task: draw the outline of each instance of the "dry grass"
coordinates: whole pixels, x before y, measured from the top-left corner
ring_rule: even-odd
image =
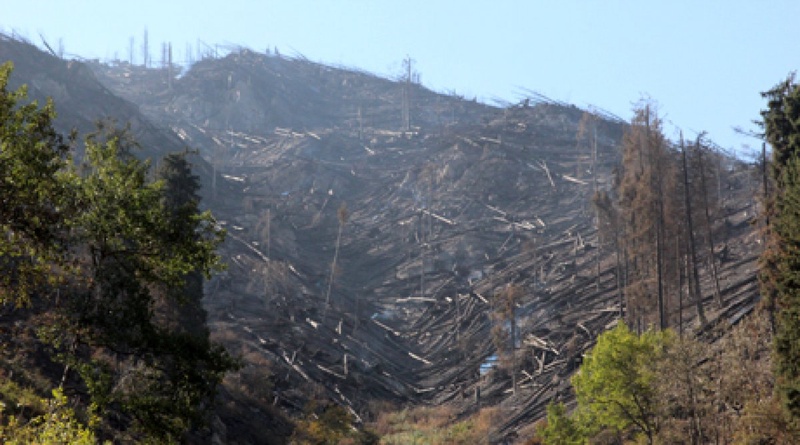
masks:
[[[388,445],[404,445],[408,444],[427,445],[467,445],[488,443],[488,436],[500,417],[500,410],[496,408],[485,408],[469,418],[460,421],[456,419],[456,414],[452,408],[447,406],[425,407],[382,413],[370,427],[381,437],[381,444]]]

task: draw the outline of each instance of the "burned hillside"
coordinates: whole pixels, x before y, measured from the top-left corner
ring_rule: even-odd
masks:
[[[170,85],[156,78],[159,70],[133,70],[95,66],[102,80],[117,93],[139,104],[150,118],[167,124],[219,168],[226,186],[236,188],[236,195],[218,192],[211,203],[233,235],[226,249],[232,265],[227,275],[212,282],[208,306],[217,330],[266,356],[278,370],[273,371],[275,401],[298,410],[303,399],[297,389],[310,384],[322,386],[329,397],[364,415],[370,400],[385,399],[403,403],[452,403],[466,413],[475,409],[476,388],[481,388],[482,403],[507,405],[513,414],[497,431],[498,438],[543,415],[547,400],[570,397],[567,378],[595,337],[616,321],[620,309],[612,254],[598,242],[591,197],[595,190],[610,190],[625,124],[599,111],[592,114],[594,145],[578,140],[583,110],[545,100],[527,100],[503,110],[431,92],[413,83],[388,81],[363,73],[326,67],[301,58],[290,59],[244,51],[219,59],[202,61]],[[720,171],[720,190],[725,190],[717,228],[726,232],[725,256],[720,273],[725,306],[709,309],[711,319],[734,322],[756,302],[755,259],[758,251],[752,229],[754,179],[747,166],[729,158]],[[518,309],[521,348],[527,351],[515,375],[521,389],[511,396],[511,378],[480,371],[497,352],[491,338],[493,298],[512,282],[524,290]],[[687,303],[680,318],[672,307],[671,319],[694,317]],[[702,283],[710,306],[710,281]],[[336,211],[344,206],[349,210],[345,220]]]
[[[508,414],[490,439],[499,440],[542,417],[548,400],[572,400],[568,379],[596,337],[619,319],[619,272],[608,244],[600,241],[592,199],[596,191],[612,189],[626,123],[599,110],[586,110],[534,96],[504,109],[429,91],[411,79],[392,81],[363,72],[326,66],[306,60],[241,50],[225,57],[200,61],[178,76],[178,67],[146,68],[123,63],[67,62],[46,55],[47,66],[23,68],[17,74],[31,84],[54,85],[40,92],[66,102],[65,117],[75,108],[75,122],[111,115],[152,131],[161,139],[140,139],[143,146],[168,151],[184,145],[200,151],[205,203],[230,234],[222,250],[229,268],[206,284],[206,303],[212,335],[245,360],[245,368],[225,385],[228,397],[246,407],[239,418],[221,416],[212,428],[220,441],[247,440],[271,414],[272,405],[298,416],[313,398],[332,400],[348,408],[357,419],[368,420],[379,400],[396,405],[450,404],[460,418],[485,405],[500,405]],[[716,306],[709,274],[703,269],[702,295],[710,323],[734,323],[758,301],[755,267],[759,239],[752,224],[759,184],[749,165],[721,155],[718,165],[719,209],[714,223],[723,306]],[[499,366],[492,329],[499,325],[497,299],[511,283],[522,291],[515,305],[518,364]],[[690,330],[699,328],[692,306],[673,304],[668,318]],[[71,63],[96,85],[78,93],[69,77]],[[0,55],[23,64],[29,54],[6,49]],[[104,104],[103,97],[111,97],[108,108],[82,108],[82,104]]]
[[[187,146],[175,134],[154,123],[140,112],[138,105],[120,98],[99,82],[87,63],[77,60],[64,60],[40,50],[32,44],[0,34],[0,62],[12,61],[15,68],[9,83],[13,89],[26,84],[29,97],[43,104],[48,98],[53,100],[57,114],[56,126],[65,135],[69,135],[74,129],[81,138],[97,130],[97,122],[102,121],[112,122],[119,127],[129,126],[132,134],[142,148],[139,155],[145,158],[158,159],[168,153],[183,151]],[[201,159],[195,159],[197,168],[202,171],[206,167]]]

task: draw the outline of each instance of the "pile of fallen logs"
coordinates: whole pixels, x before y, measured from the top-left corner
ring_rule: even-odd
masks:
[[[568,379],[599,334],[616,322],[619,313],[618,272],[607,246],[599,245],[590,198],[596,188],[608,188],[619,157],[617,149],[624,126],[618,119],[597,119],[597,153],[591,154],[575,140],[583,110],[546,101],[501,110],[413,87],[412,129],[401,126],[403,86],[362,73],[335,69],[304,61],[246,53],[230,58],[205,61],[162,94],[140,97],[129,89],[127,97],[199,149],[216,168],[218,193],[205,193],[218,218],[231,234],[223,250],[230,269],[208,284],[208,308],[213,332],[225,342],[269,361],[275,405],[299,413],[311,397],[326,397],[348,407],[354,415],[365,417],[373,400],[389,400],[398,404],[452,404],[463,417],[483,406],[499,404],[511,412],[491,438],[498,441],[543,415],[548,400],[571,401]],[[735,224],[729,243],[733,258],[720,269],[726,307],[710,311],[709,319],[734,322],[751,308],[756,297],[753,275],[755,254],[747,225]],[[500,359],[491,332],[496,323],[495,297],[510,283],[523,289],[515,311],[518,330],[512,366]],[[730,221],[745,219],[746,205],[725,214]],[[687,306],[683,319],[691,326],[693,314]],[[337,212],[344,205],[349,217],[343,220]],[[125,89],[127,83],[109,82],[110,87]],[[114,70],[96,70],[101,78]]]

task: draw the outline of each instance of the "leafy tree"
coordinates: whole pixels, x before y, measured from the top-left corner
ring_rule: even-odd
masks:
[[[762,112],[766,140],[772,147],[772,175],[775,183],[767,210],[769,216],[768,245],[762,258],[761,289],[769,308],[776,310],[774,343],[775,355],[774,362],[778,389],[785,409],[795,420],[800,419],[800,271],[800,198],[800,88],[791,77],[763,95],[768,99],[768,109]]]
[[[26,98],[26,90],[24,86],[13,92],[7,90],[8,81],[13,65],[8,62],[0,66],[0,271],[0,303],[29,304],[31,296],[35,290],[41,290],[55,278],[50,272],[54,264],[62,265],[65,246],[60,224],[65,210],[63,199],[68,195],[60,176],[66,163],[68,146],[52,127],[55,111],[51,100],[41,109],[36,102],[25,104],[20,103]]]
[[[595,346],[585,359],[578,373],[573,376],[572,381],[580,409],[596,428],[607,428],[621,432],[633,427],[645,435],[648,443],[652,443],[659,430],[659,402],[655,385],[658,373],[654,366],[672,340],[674,335],[669,331],[655,331],[649,330],[640,335],[630,331],[624,323],[619,323],[615,328],[600,335]]]
[[[543,440],[545,444],[562,445],[583,445],[587,439],[585,432],[582,431],[578,421],[569,416],[563,403],[551,403],[546,407],[547,415],[547,419],[546,424],[537,430],[538,436]]]
[[[221,377],[235,365],[222,348],[211,344],[204,330],[186,329],[174,313],[187,305],[195,313],[193,321],[201,326],[205,315],[197,312],[202,290],[199,278],[222,266],[214,250],[225,234],[217,228],[210,213],[198,213],[193,178],[179,158],[169,157],[166,163],[177,176],[167,181],[148,181],[149,164],[128,155],[130,148],[113,132],[86,138],[86,162],[81,175],[74,173],[76,215],[68,223],[81,272],[54,324],[42,328],[43,337],[53,345],[69,369],[74,369],[85,384],[96,410],[105,414],[105,419],[122,425],[131,424],[135,431],[162,442],[178,441],[186,430],[201,423]]]
[[[199,195],[200,185],[199,178],[193,173],[191,164],[187,158],[188,152],[168,154],[162,161],[157,175],[164,183],[162,204],[167,214],[167,222],[168,232],[166,236],[171,240],[182,240],[188,243],[202,241],[202,236],[197,230],[198,223],[204,218],[212,220],[210,212],[202,213],[199,208],[200,199]],[[207,338],[206,319],[207,315],[202,305],[203,287],[203,272],[195,269],[184,276],[184,284],[170,289],[171,298],[163,299],[155,314],[172,329],[176,329],[201,338]]]
[[[90,429],[79,422],[73,409],[69,407],[67,398],[59,388],[52,392],[53,398],[41,401],[46,407],[47,412],[34,418],[27,422],[15,416],[11,416],[7,424],[0,427],[0,438],[6,445],[26,445],[31,443],[46,445],[66,444],[77,445],[93,445],[97,443],[96,437]]]
[[[210,213],[198,210],[198,182],[185,158],[177,155],[166,158],[160,180],[152,181],[149,164],[132,156],[136,144],[127,132],[106,123],[86,139],[84,165],[73,167],[68,157],[69,148],[52,127],[53,105],[21,104],[26,89],[10,92],[6,90],[11,64],[0,66],[0,295],[1,304],[29,305],[37,317],[39,338],[51,346],[52,358],[65,364],[63,380],[87,394],[91,410],[106,431],[128,431],[132,440],[148,439],[161,443],[178,441],[188,429],[201,425],[223,374],[236,366],[225,350],[209,342],[202,305],[202,278],[223,266],[214,250],[224,237]],[[66,418],[36,420],[25,427],[9,422],[4,434],[11,428],[26,441],[57,441],[49,433],[63,433],[64,427],[79,434],[66,441],[85,440],[84,430],[71,428],[71,412],[57,407],[50,413],[65,412]],[[53,402],[63,405],[63,397],[59,392]]]

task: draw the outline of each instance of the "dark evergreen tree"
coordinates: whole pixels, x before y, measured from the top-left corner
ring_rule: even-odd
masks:
[[[72,229],[72,243],[81,272],[56,323],[43,329],[44,336],[56,349],[69,368],[77,372],[98,412],[103,413],[108,427],[128,429],[138,435],[162,442],[178,441],[186,431],[201,425],[221,377],[235,365],[222,348],[209,343],[200,302],[202,295],[202,276],[221,266],[215,250],[223,235],[208,212],[199,213],[196,198],[197,182],[186,162],[178,157],[169,157],[165,163],[164,181],[149,181],[149,164],[126,154],[131,151],[112,131],[86,139],[86,163],[81,175],[74,174],[71,180],[76,186],[75,206],[78,210],[69,225]]]
[[[40,290],[54,278],[50,272],[55,262],[64,267],[63,257],[65,252],[64,231],[61,222],[67,209],[63,201],[69,194],[65,183],[58,178],[66,164],[68,146],[52,127],[52,121],[55,117],[54,105],[50,101],[40,109],[37,103],[21,104],[26,97],[26,87],[12,92],[6,89],[13,65],[8,62],[0,66],[0,271],[0,303],[28,304],[33,293]]]
[[[199,206],[200,198],[199,194],[200,186],[199,178],[192,172],[192,167],[187,158],[189,152],[168,154],[162,161],[158,173],[158,178],[164,182],[162,203],[168,215],[167,234],[170,243],[186,241],[186,242],[199,241],[197,230],[198,217],[202,215]],[[170,289],[171,298],[165,299],[161,308],[162,314],[156,313],[166,322],[171,324],[171,328],[179,330],[201,338],[209,336],[206,327],[206,313],[202,305],[204,275],[199,269],[186,274],[183,286]]]
[[[224,373],[236,366],[224,349],[209,342],[201,301],[203,276],[222,266],[215,250],[225,235],[208,212],[200,212],[197,198],[198,182],[185,158],[178,154],[165,159],[161,180],[152,181],[149,164],[132,156],[136,145],[128,134],[105,121],[96,135],[86,138],[84,165],[72,169],[68,157],[69,147],[52,127],[53,105],[22,104],[26,90],[6,91],[11,64],[0,66],[0,303],[27,304],[40,339],[50,345],[51,357],[65,366],[61,385],[68,384],[68,394],[86,402],[100,422],[101,435],[124,441],[176,442],[183,438],[186,431],[200,426]]]
[[[762,114],[766,140],[772,146],[772,176],[775,183],[767,207],[769,220],[768,231],[768,243],[762,256],[761,289],[768,309],[775,312],[774,358],[777,388],[787,413],[795,419],[800,419],[800,89],[792,76],[763,95],[768,101],[768,107]]]

